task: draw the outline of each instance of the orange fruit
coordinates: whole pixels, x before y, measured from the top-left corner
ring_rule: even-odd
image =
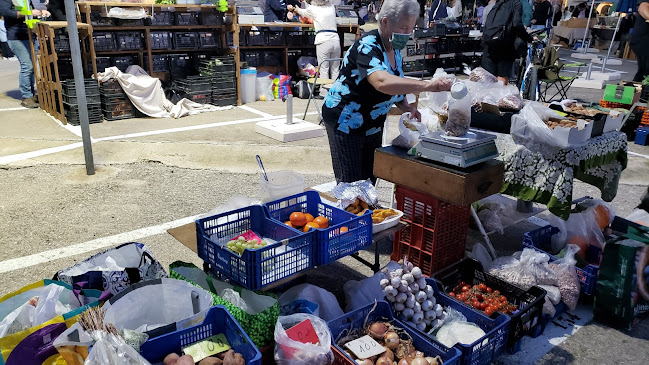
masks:
[[[295,212],[290,215],[290,221],[293,225],[294,226],[305,226],[307,222],[307,219],[304,213],[300,212]]]
[[[305,213],[305,216],[308,224],[308,222],[312,222],[314,221],[314,217],[309,213]]]
[[[317,223],[313,222],[307,222],[303,229],[303,232],[307,232],[312,228],[318,229],[321,228]]]
[[[600,229],[603,229],[607,227],[610,221],[610,212],[608,208],[606,206],[602,205],[598,205],[594,210],[595,218]]]
[[[315,218],[314,221],[316,223],[321,227],[319,228],[328,228],[329,224],[329,222],[327,218],[322,216],[319,216]]]
[[[348,227],[344,226],[340,228],[340,232],[341,234],[347,232],[348,232]]]
[[[580,247],[580,250],[575,254],[578,256],[583,260],[585,261],[586,259],[586,255],[589,245],[588,240],[581,236],[577,236],[577,235],[570,238],[566,241],[566,244],[574,244]]]
[[[287,224],[286,225],[293,228],[293,226],[291,222],[289,221],[287,221],[283,223]]]

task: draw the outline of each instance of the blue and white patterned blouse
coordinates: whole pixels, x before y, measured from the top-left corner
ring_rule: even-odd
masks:
[[[394,49],[396,68],[392,68],[387,54],[381,40],[378,29],[368,33],[353,44],[346,53],[343,60],[343,65],[338,78],[334,83],[324,100],[323,111],[323,118],[326,123],[336,123],[338,130],[344,133],[358,135],[370,135],[381,132],[388,112],[393,105],[403,100],[405,95],[387,95],[376,90],[369,82],[367,77],[375,71],[386,71],[393,75],[403,77],[402,56],[399,50]]]

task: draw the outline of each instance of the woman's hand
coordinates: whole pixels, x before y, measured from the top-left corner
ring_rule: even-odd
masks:
[[[436,78],[438,79],[434,79],[430,80],[428,85],[425,91],[433,92],[450,91],[453,81],[449,78]]]
[[[404,101],[401,108],[404,113],[408,111],[411,115],[411,119],[417,119],[417,121],[421,122],[422,120],[421,114],[416,107],[410,104],[404,99]]]
[[[294,6],[292,5],[287,5],[287,7],[288,11],[292,11],[294,10]]]

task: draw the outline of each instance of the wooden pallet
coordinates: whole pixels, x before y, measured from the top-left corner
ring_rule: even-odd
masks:
[[[39,43],[39,49],[36,54],[33,43],[31,46],[32,58],[37,60],[34,70],[40,108],[59,120],[64,124],[68,124],[65,116],[62,96],[61,79],[58,68],[58,64],[59,56],[55,50],[54,42],[56,29],[60,29],[67,28],[67,22],[61,21],[46,21],[36,23],[36,27],[29,32],[35,32]],[[92,41],[92,28],[87,24],[77,23],[79,33],[80,45],[90,48],[87,50],[82,50],[82,67],[86,67],[88,57],[94,53],[94,45]],[[92,65],[93,69],[91,73],[96,74],[96,66],[93,60]],[[91,42],[84,42],[88,37]]]

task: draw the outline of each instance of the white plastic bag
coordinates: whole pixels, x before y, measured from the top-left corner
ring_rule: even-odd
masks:
[[[461,313],[451,308],[446,308],[447,312],[447,316],[443,324],[436,334],[435,338],[444,345],[450,348],[451,347],[458,343],[469,345],[484,337],[486,333],[480,327],[473,323],[468,322],[465,316]]]
[[[125,342],[121,337],[102,331],[95,331],[90,335],[96,340],[84,364],[101,365],[149,365],[150,363],[145,359],[134,349]]]
[[[278,365],[329,365],[333,363],[333,354],[331,350],[331,333],[325,321],[318,317],[313,315],[303,314],[295,314],[287,316],[280,316],[276,324],[274,333],[275,343],[274,359]],[[291,328],[309,318],[319,340],[318,344],[307,344],[295,341],[288,337],[286,330]]]
[[[562,143],[560,139],[555,138],[551,129],[543,121],[551,118],[560,118],[562,117],[553,110],[548,108],[537,102],[528,102],[518,115],[514,115],[512,118],[510,133],[517,143],[540,143],[562,148],[568,147],[568,145]]]
[[[626,219],[630,221],[638,223],[647,226],[649,226],[649,212],[646,211],[642,209],[636,209],[628,215]]]
[[[527,248],[526,248],[522,251],[520,260],[524,266],[524,270],[535,278],[537,285],[558,285],[558,278],[556,274],[549,266],[549,255]]]
[[[448,119],[444,126],[446,135],[456,137],[465,135],[469,129],[471,121],[471,96],[467,92],[466,96],[458,99],[451,97],[448,103]]]
[[[73,307],[69,305],[64,305],[59,299],[66,288],[59,285],[51,284],[47,286],[35,296],[24,301],[24,303],[5,316],[0,323],[0,338],[40,325],[57,316],[62,315],[71,311]]]
[[[544,285],[538,285],[538,286],[546,291],[546,298],[549,298],[552,304],[555,305],[559,304],[561,300],[561,295],[558,287],[556,286]]]
[[[559,281],[559,290],[561,294],[561,299],[571,311],[576,308],[580,292],[580,281],[575,268],[576,261],[575,256],[576,252],[579,251],[579,247],[575,245],[569,244],[566,249],[566,253],[564,257],[550,264],[550,266],[557,274]]]
[[[353,280],[348,280],[343,286],[347,305],[345,309],[347,313],[365,306],[378,300],[384,300],[385,294],[380,285],[380,281],[386,277],[384,271],[390,272],[401,268],[401,265],[394,261],[390,261],[385,267],[371,277],[359,281]]]
[[[305,300],[318,305],[317,311],[313,314],[327,321],[340,317],[344,314],[337,301],[334,295],[328,291],[312,284],[300,284],[288,290],[279,297],[278,300],[280,307],[288,305],[296,300]]]
[[[405,113],[403,113],[399,121],[399,129],[400,135],[395,138],[392,142],[392,145],[409,149],[415,146],[419,141],[421,135],[429,133],[425,125],[416,119],[411,119],[410,111]]]
[[[505,257],[502,257],[495,260],[489,273],[505,281],[515,285],[525,290],[527,290],[537,284],[536,279],[526,268],[525,261],[516,258],[512,256]]]
[[[266,72],[262,72],[257,75],[256,81],[256,100],[274,101],[273,86],[273,82],[274,76],[271,74]]]
[[[480,205],[477,212],[478,217],[483,225],[486,231],[489,232],[495,231],[502,235],[504,232],[504,228],[503,219],[507,214],[506,207],[502,204],[495,202],[487,202]]]
[[[544,303],[542,309],[542,314],[547,314],[551,316],[549,317],[553,317],[556,313],[556,309],[550,299],[546,296],[544,299]]]

